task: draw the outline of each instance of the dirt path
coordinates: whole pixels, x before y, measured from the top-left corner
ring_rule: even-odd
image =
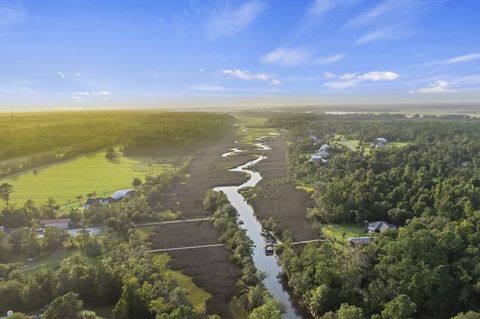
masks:
[[[286,138],[286,134],[282,133],[277,137],[270,138],[267,144],[273,149],[267,153],[268,158],[255,166],[254,169],[258,171],[262,175],[263,179],[257,186],[255,198],[248,200],[253,207],[257,216],[262,219],[267,219],[272,216],[277,222],[281,230],[289,230],[294,240],[299,241],[311,240],[317,238],[317,232],[312,229],[312,222],[305,217],[307,207],[313,207],[313,202],[309,194],[301,190],[295,188],[293,184],[287,181],[287,171],[288,165],[285,150]]]

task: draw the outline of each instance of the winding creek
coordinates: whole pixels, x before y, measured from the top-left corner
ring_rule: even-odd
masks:
[[[266,287],[274,297],[281,301],[286,307],[285,318],[310,318],[305,309],[298,304],[294,298],[290,296],[287,288],[282,285],[282,270],[274,255],[266,255],[264,249],[264,238],[262,235],[262,226],[256,218],[253,209],[239,192],[243,188],[253,187],[262,180],[262,176],[258,172],[248,169],[268,157],[261,155],[257,158],[247,163],[232,169],[229,171],[245,173],[250,176],[249,180],[243,184],[238,186],[215,187],[214,191],[221,191],[225,193],[231,204],[235,207],[239,214],[239,218],[245,223],[239,226],[245,229],[249,237],[254,243],[253,259],[257,269],[269,275],[264,281]],[[269,150],[269,147],[260,143],[256,143],[263,150]]]

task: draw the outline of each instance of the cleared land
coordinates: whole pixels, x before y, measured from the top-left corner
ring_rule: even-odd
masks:
[[[173,169],[173,162],[154,160],[150,158],[132,158],[121,156],[113,161],[105,159],[105,152],[99,152],[81,156],[75,159],[35,169],[6,178],[0,179],[0,183],[8,183],[14,186],[14,191],[11,195],[11,202],[21,206],[28,199],[32,199],[38,204],[43,204],[50,198],[54,198],[60,205],[73,204],[77,205],[81,203],[75,198],[82,194],[84,200],[89,193],[96,192],[97,196],[109,195],[119,189],[131,187],[132,180],[136,177],[143,179],[145,175],[159,174],[163,171]]]
[[[266,152],[267,158],[259,163],[254,167],[263,177],[249,198],[249,202],[253,207],[257,216],[261,219],[267,219],[271,217],[278,223],[280,229],[289,231],[295,241],[300,241],[318,238],[317,232],[311,228],[312,222],[306,218],[306,209],[313,206],[313,202],[309,194],[303,190],[299,189],[287,180],[287,160],[285,151],[286,135],[283,133],[278,136],[269,136],[267,143],[272,149]]]
[[[333,240],[335,243],[335,245],[341,247],[345,245],[345,240],[351,237],[362,237],[367,236],[364,226],[353,224],[332,224],[323,226],[321,230],[323,235],[327,238]]]

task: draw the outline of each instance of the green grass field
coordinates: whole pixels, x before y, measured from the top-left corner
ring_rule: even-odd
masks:
[[[167,275],[173,276],[180,286],[181,287],[186,290],[187,294],[187,298],[194,307],[198,310],[206,310],[206,301],[212,296],[203,289],[197,286],[193,281],[191,277],[187,276],[182,273],[178,271],[168,270]]]
[[[321,230],[324,236],[335,241],[336,246],[344,246],[344,238],[347,239],[351,237],[362,237],[366,236],[365,227],[361,225],[353,224],[333,224],[329,225],[323,226]],[[345,233],[345,238],[344,236]]]
[[[156,174],[168,169],[173,169],[172,164],[162,164],[154,163],[150,158],[129,158],[122,156],[114,161],[110,161],[105,158],[105,152],[99,152],[77,157],[76,159],[31,170],[11,177],[0,179],[0,183],[8,183],[14,186],[14,190],[11,196],[11,203],[22,205],[29,198],[35,201],[37,205],[45,203],[49,198],[53,198],[61,205],[71,204],[78,205],[77,196],[83,195],[82,204],[88,193],[96,192],[97,196],[107,196],[117,190],[132,187],[131,182],[136,177],[143,179],[145,175]]]
[[[187,298],[194,307],[199,310],[205,310],[206,305],[206,301],[212,296],[203,289],[199,287],[193,282],[191,277],[185,275],[179,271],[175,271],[170,269],[166,273],[167,275],[172,277],[178,282],[179,286],[186,290],[187,294]],[[164,253],[158,253],[154,255],[155,260],[160,264],[167,264],[171,258],[168,254]]]

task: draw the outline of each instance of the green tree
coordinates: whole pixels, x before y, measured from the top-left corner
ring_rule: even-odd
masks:
[[[467,313],[460,313],[453,317],[451,318],[454,319],[480,319],[480,313],[472,311],[468,311]]]
[[[282,319],[282,310],[279,306],[273,299],[269,300],[263,305],[259,307],[254,309],[248,317],[248,319]]]
[[[5,201],[7,206],[9,205],[10,196],[13,191],[13,187],[12,185],[7,183],[4,183],[0,185],[0,196],[3,201]]]
[[[135,177],[132,182],[132,185],[136,188],[138,188],[141,184],[142,186],[142,180],[139,178]]]
[[[67,318],[72,319],[81,319],[81,312],[83,309],[83,302],[76,293],[70,292],[53,300],[43,315],[43,318],[48,319],[63,319]]]
[[[329,312],[320,318],[323,319],[363,319],[366,317],[365,316],[362,309],[357,307],[346,304],[342,304],[339,309],[335,312]]]
[[[384,319],[407,319],[412,318],[416,311],[416,305],[407,295],[401,294],[386,304],[384,309],[381,314]]]

